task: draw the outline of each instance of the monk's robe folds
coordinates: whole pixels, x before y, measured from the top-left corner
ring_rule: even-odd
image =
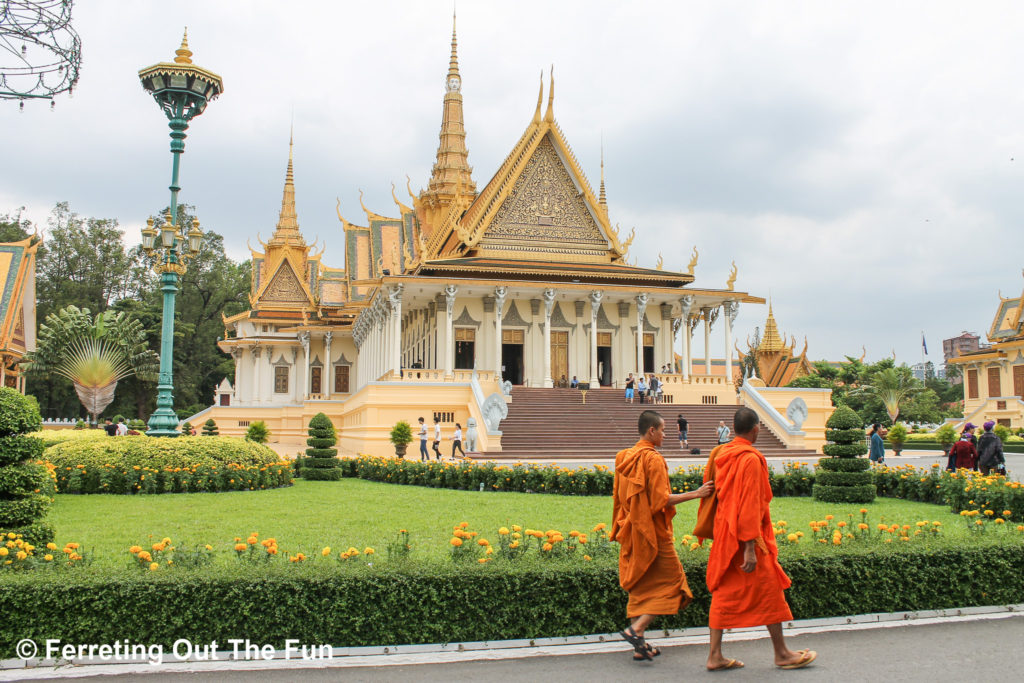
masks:
[[[715,514],[714,533],[707,569],[707,585],[712,594],[709,622],[710,628],[721,629],[752,627],[792,620],[792,614],[785,599],[784,590],[790,586],[790,581],[778,561],[778,553],[769,507],[772,496],[767,461],[747,440],[737,437],[731,443],[721,446],[715,461],[715,480],[717,503]],[[757,564],[754,573],[742,572],[744,543],[752,540],[756,543]]]
[[[668,615],[675,614],[693,599],[675,549],[672,522],[676,508],[667,504],[671,489],[666,462],[650,442],[642,439],[633,447],[620,452],[616,457],[613,497],[613,518],[611,538],[620,544],[619,572],[621,587],[629,593],[627,616],[631,618],[644,614]]]

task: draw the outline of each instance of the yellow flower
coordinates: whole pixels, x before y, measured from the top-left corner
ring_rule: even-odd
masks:
[[[247,543],[250,545],[255,545],[258,541],[257,537],[255,535],[251,536],[247,539]]]
[[[349,547],[347,550],[350,556],[357,556],[359,555],[359,551],[354,547]]]
[[[592,558],[588,555],[584,555],[583,558],[586,561],[591,561]]]
[[[161,542],[166,545],[170,545],[171,543],[171,539],[168,537],[164,537]]]
[[[331,549],[328,545],[328,547],[324,547],[321,552],[322,556],[326,557],[330,555],[331,553]]]
[[[150,571],[155,571],[159,569],[159,564],[155,562],[152,562],[149,566]]]
[[[551,551],[553,547],[553,545],[549,542],[543,544],[542,549],[544,551]]]
[[[593,531],[597,532],[598,531],[604,530],[606,528],[606,524],[604,523],[599,523],[594,527]]]
[[[580,534],[581,533],[575,530],[572,530],[569,535],[573,538],[577,538]]]
[[[46,544],[47,549],[51,550],[55,550],[59,547],[54,543],[51,542]]]
[[[515,532],[520,532],[522,531],[522,527],[518,525],[512,525],[512,531]]]
[[[867,512],[869,511],[865,508],[861,508],[860,511],[861,515],[869,513]]]
[[[500,527],[502,528],[499,528],[498,533],[501,535],[507,535],[510,533],[508,528],[504,527]]]
[[[828,515],[826,515],[825,518],[828,521],[830,521],[834,519],[834,516],[830,514]]]
[[[245,543],[239,543],[234,546],[235,550],[239,552],[245,551],[247,547]]]
[[[689,548],[691,551],[695,551],[699,547],[699,543],[698,542],[694,542],[690,544]]]
[[[976,520],[975,524],[981,526],[984,524],[983,520]]]
[[[450,539],[450,544],[455,547],[460,547],[463,543],[462,539],[457,537],[452,537],[454,538]]]
[[[993,521],[997,524],[1004,524],[1005,522],[1006,521],[1002,518],[997,518]]]
[[[519,539],[522,537],[521,533],[517,532],[513,532],[511,536],[512,536],[513,539]]]
[[[1003,517],[1007,518],[1011,517],[1012,513],[1012,511],[1008,510],[1004,510],[1002,514],[1003,514]]]
[[[489,546],[486,548],[485,555],[489,555],[493,554],[493,548]]]
[[[489,542],[485,538],[481,538],[476,542],[481,546],[488,546]]]
[[[459,525],[460,528],[464,529],[468,528],[469,525],[468,522],[461,522]]]
[[[489,561],[490,558],[479,558],[477,563],[484,564]]]
[[[916,524],[917,527],[923,527],[927,525],[927,522],[925,521],[918,521]]]
[[[939,521],[934,521],[932,522],[933,526],[937,527],[941,526],[941,522]]]
[[[16,559],[20,561],[20,560],[24,560],[28,557],[28,553],[24,551],[18,551],[16,554]]]
[[[363,553],[365,555],[373,555],[375,552],[373,548],[371,547],[365,547]]]
[[[859,523],[858,525],[858,529],[862,531],[868,530],[869,526],[865,523]]]
[[[44,560],[48,562],[52,561],[53,559],[53,555],[51,554],[47,554],[44,556]]]
[[[843,528],[847,526],[847,524],[845,521],[841,521],[837,523],[837,525],[839,528]]]
[[[204,548],[208,551],[212,551],[213,549],[213,548],[210,544],[206,544]]]
[[[798,541],[798,537],[796,533],[791,533],[787,535],[787,540],[794,543]]]
[[[519,547],[520,546],[520,542],[518,540],[514,540],[516,541],[511,542],[509,546],[510,549],[515,549]]]
[[[993,516],[994,514],[995,513],[991,510],[986,509],[983,513],[987,516]]]

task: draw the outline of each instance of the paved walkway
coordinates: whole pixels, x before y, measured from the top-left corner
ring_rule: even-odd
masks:
[[[745,669],[714,673],[705,672],[706,638],[681,638],[688,644],[661,647],[664,653],[651,663],[635,664],[625,643],[550,647],[529,656],[512,651],[437,653],[418,657],[420,663],[408,663],[410,655],[383,655],[333,660],[327,667],[310,668],[299,662],[264,662],[261,667],[238,670],[238,665],[222,664],[217,671],[191,664],[189,671],[171,672],[177,665],[165,665],[118,675],[116,679],[174,683],[186,676],[199,681],[235,681],[253,683],[277,681],[382,681],[409,680],[444,683],[481,680],[530,681],[558,679],[561,683],[595,681],[677,681],[691,678],[759,681],[833,681],[847,683],[896,680],[925,682],[987,680],[1015,680],[1024,667],[1024,650],[1017,645],[1024,640],[1024,614],[1004,613],[839,626],[797,628],[788,637],[792,649],[810,648],[819,652],[815,664],[799,672],[775,669],[765,631],[726,637],[726,655],[746,662]],[[51,672],[57,676],[89,681],[109,680],[118,670],[116,666],[67,668]],[[0,678],[40,680],[46,672],[39,670],[0,671]],[[350,665],[377,659],[372,665]]]

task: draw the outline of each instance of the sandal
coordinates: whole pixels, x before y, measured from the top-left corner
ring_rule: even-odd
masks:
[[[790,664],[778,665],[778,668],[789,670],[802,668],[810,664],[816,659],[817,653],[812,650],[804,650],[796,652],[802,656],[798,661]]]
[[[654,647],[648,643],[645,642],[645,646],[646,652],[651,657],[644,657],[639,654],[641,653],[634,653],[633,660],[636,661],[644,661],[651,658],[659,656],[661,652],[659,648]]]
[[[641,660],[652,660],[653,658],[649,652],[646,642],[643,636],[637,635],[630,625],[629,627],[619,633],[625,640],[633,646],[635,654],[641,656]]]
[[[735,669],[742,668],[745,666],[743,662],[736,659],[728,659],[726,664],[718,667],[711,668],[707,668],[708,672],[722,671],[730,669]]]

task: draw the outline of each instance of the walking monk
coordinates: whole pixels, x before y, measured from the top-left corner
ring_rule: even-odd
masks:
[[[742,667],[744,663],[722,656],[723,629],[766,625],[772,640],[775,664],[784,669],[802,668],[815,660],[817,654],[811,650],[793,651],[785,645],[781,622],[793,619],[783,591],[791,585],[780,564],[769,509],[772,494],[767,463],[763,455],[754,447],[759,431],[759,418],[751,409],[741,406],[734,415],[734,440],[715,449],[705,470],[704,481],[715,481],[716,505],[714,512],[713,536],[706,576],[707,585],[712,595],[709,618],[710,646],[707,669],[711,671]]]
[[[714,488],[714,482],[709,482],[692,492],[672,494],[666,461],[656,449],[663,444],[665,422],[658,412],[646,409],[639,417],[638,428],[641,438],[633,447],[620,452],[616,455],[613,494],[613,518],[611,538],[620,544],[620,586],[629,593],[627,615],[632,624],[620,633],[634,648],[634,661],[649,660],[660,654],[659,650],[647,644],[644,638],[644,631],[657,615],[673,615],[691,601],[692,595],[675,549],[672,522],[677,504],[690,500],[710,496]]]

